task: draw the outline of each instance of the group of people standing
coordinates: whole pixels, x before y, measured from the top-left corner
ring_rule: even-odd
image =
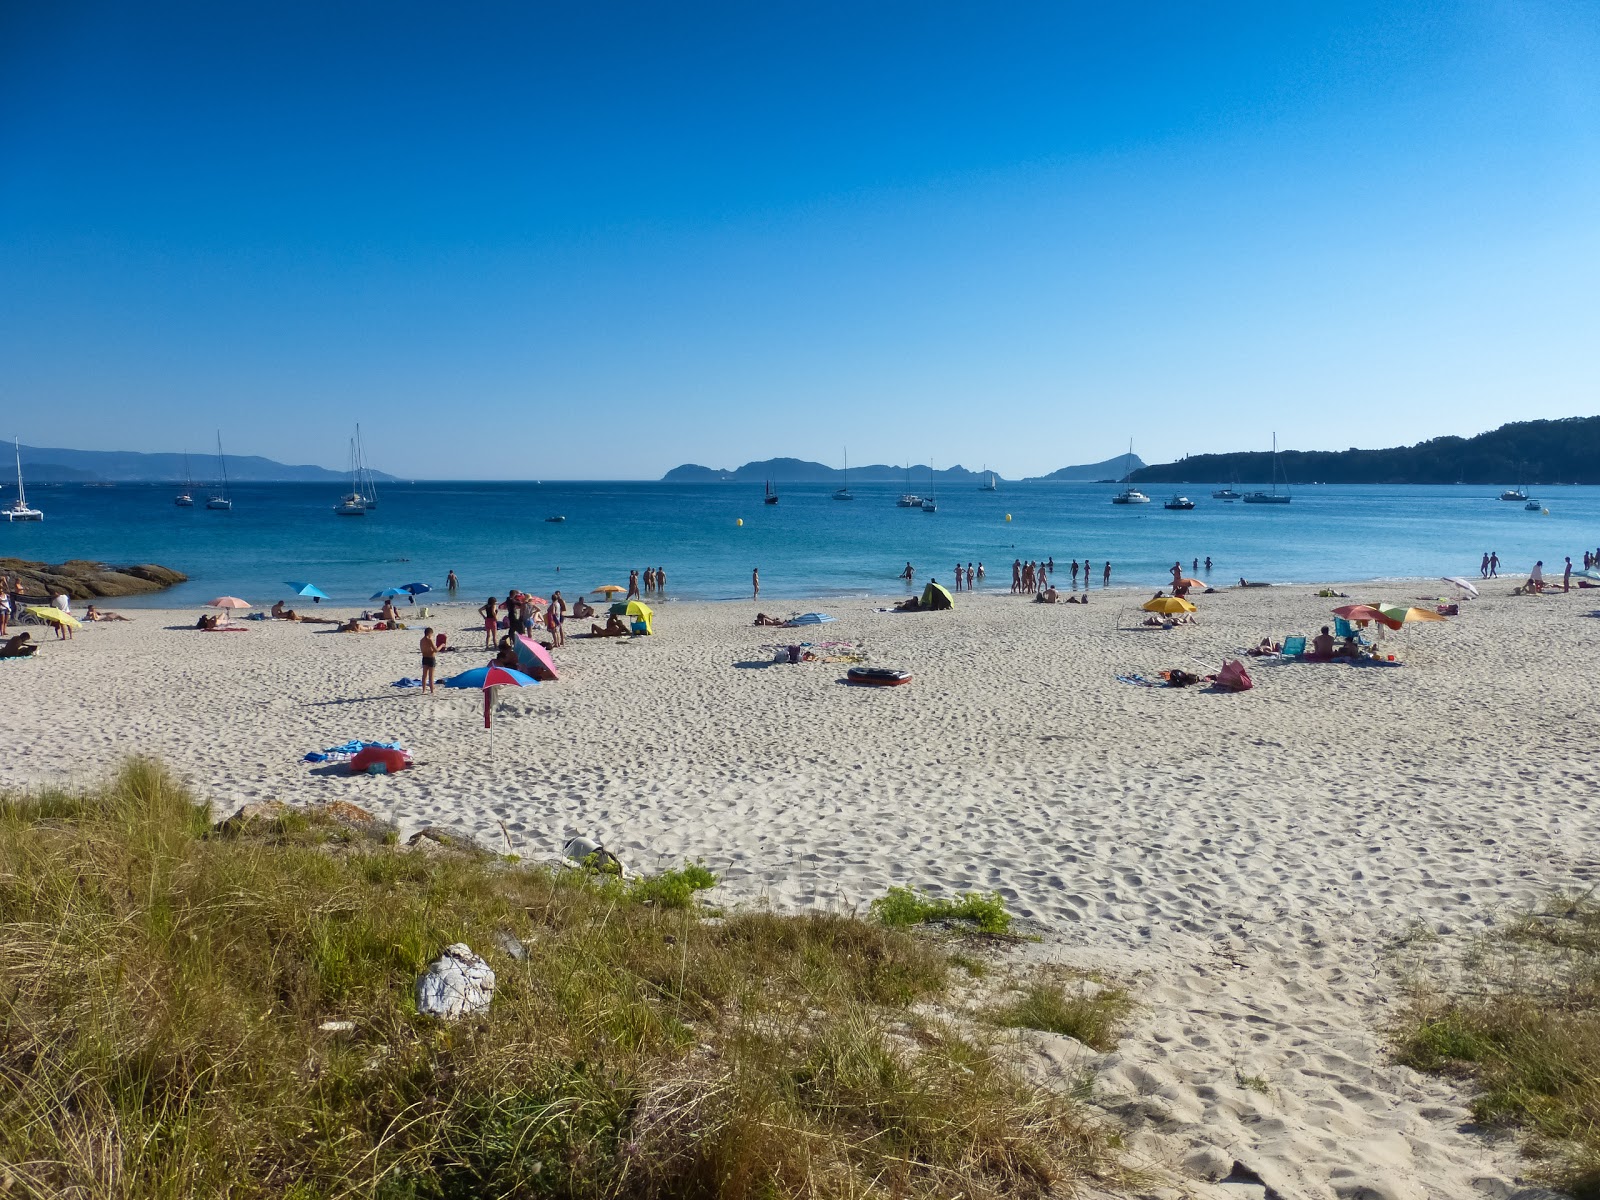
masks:
[[[630,600],[650,595],[659,597],[664,593],[666,582],[665,569],[660,567],[646,567],[642,575],[638,569],[631,570],[626,598]]]
[[[568,614],[568,606],[559,590],[553,591],[548,602],[514,589],[503,603],[492,596],[477,611],[482,618],[485,635],[484,650],[491,649],[496,643],[519,635],[528,636],[541,624],[550,635],[555,648],[565,644],[564,622]],[[593,615],[593,609],[580,598],[571,614],[580,617]],[[499,639],[501,609],[505,612],[506,639]]]
[[[1051,587],[1055,564],[1052,556],[1043,561],[1024,562],[1019,559],[1013,562],[1011,593],[1023,595],[1043,593]],[[1084,588],[1090,587],[1092,564],[1086,558],[1081,566]],[[1076,589],[1081,565],[1075,558],[1070,563],[1071,586]],[[1112,574],[1112,563],[1108,560],[1102,565],[1102,586],[1109,586]]]

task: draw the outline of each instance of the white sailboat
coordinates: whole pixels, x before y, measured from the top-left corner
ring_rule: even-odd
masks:
[[[995,492],[998,490],[997,485],[997,478],[994,472],[988,470],[986,466],[984,470],[986,478],[984,483],[980,485],[979,490],[985,492]]]
[[[1292,498],[1287,489],[1281,494],[1277,492],[1276,483],[1278,474],[1277,461],[1278,452],[1275,432],[1273,433],[1273,443],[1270,492],[1257,491],[1243,496],[1243,502],[1249,504],[1289,504]]]
[[[846,447],[844,451],[843,485],[833,491],[833,499],[841,501],[853,500],[853,496],[848,489],[848,452]]]
[[[921,508],[924,513],[933,513],[937,511],[936,492],[936,480],[930,457],[930,495],[922,500]]]
[[[908,461],[906,468],[906,476],[907,492],[901,495],[896,502],[896,507],[907,508],[920,508],[923,503],[923,497],[909,492],[910,478],[910,466]]]
[[[361,490],[360,463],[357,440],[352,439],[350,443],[349,456],[351,483],[351,491],[342,497],[334,510],[338,516],[365,516],[367,511],[367,505]]]
[[[207,499],[206,509],[222,511],[230,511],[234,503],[229,496],[224,457],[220,439],[220,431],[217,433],[217,450],[219,469],[219,483],[217,491]]]
[[[1111,503],[1119,505],[1139,505],[1151,503],[1151,498],[1132,486],[1128,486],[1112,498]],[[1131,438],[1129,449],[1125,462],[1127,468],[1123,481],[1126,485],[1131,480],[1133,455]]]
[[[19,439],[14,438],[14,447],[16,458],[18,497],[5,511],[5,516],[8,521],[15,522],[43,521],[44,515],[42,511],[29,507],[26,498],[20,460],[20,444]]]
[[[371,470],[366,462],[359,424],[357,424],[354,449],[356,478],[354,490],[358,493],[362,503],[364,512],[374,510],[379,506],[375,483]]]
[[[185,468],[185,481],[183,489],[175,498],[174,502],[177,507],[192,507],[194,503],[192,492],[193,486],[188,455],[186,450],[184,454]]]

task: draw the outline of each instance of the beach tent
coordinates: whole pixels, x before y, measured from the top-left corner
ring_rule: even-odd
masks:
[[[1226,662],[1217,673],[1215,680],[1217,687],[1225,690],[1237,692],[1251,689],[1254,684],[1241,660],[1234,659]]]
[[[609,608],[610,615],[627,617],[636,627],[642,623],[644,633],[653,635],[653,611],[639,600],[615,603]]]
[[[520,666],[524,672],[540,681],[556,681],[558,677],[553,661],[547,649],[540,643],[522,635],[517,635],[515,639],[517,656]]]
[[[794,617],[786,624],[792,627],[812,625],[834,622],[838,619],[825,613],[810,612]]]
[[[921,597],[920,604],[922,609],[943,610],[953,609],[953,600],[951,594],[947,589],[935,582],[930,581],[925,587]]]

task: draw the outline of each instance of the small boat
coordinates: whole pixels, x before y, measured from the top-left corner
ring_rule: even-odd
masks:
[[[1164,508],[1170,510],[1191,510],[1196,507],[1195,503],[1185,496],[1173,495],[1164,504]]]
[[[42,522],[44,518],[42,511],[30,507],[26,500],[23,478],[20,462],[20,446],[19,439],[14,438],[14,447],[16,458],[18,497],[3,513],[9,522]]]
[[[1132,486],[1128,486],[1122,491],[1112,498],[1111,503],[1119,505],[1139,505],[1151,503],[1150,497]],[[1126,485],[1131,481],[1133,455],[1132,450],[1132,439],[1126,461],[1127,470],[1123,481]]]
[[[1540,511],[1542,506],[1540,501],[1529,499],[1524,505],[1525,511]]]
[[[555,515],[545,518],[546,523],[563,523],[568,519],[563,515]]]
[[[1511,489],[1502,492],[1498,498],[1503,501],[1527,501],[1529,498],[1524,488],[1520,484],[1517,488]]]
[[[185,482],[183,491],[176,496],[174,502],[177,507],[191,507],[195,504],[192,496],[193,486],[187,451],[184,455],[185,463]]]
[[[832,492],[832,498],[837,501],[848,501],[853,500],[853,496],[848,489],[848,455],[846,448],[844,456],[843,485]]]
[[[985,482],[980,485],[979,490],[985,492],[995,492],[998,490],[997,485],[997,479],[995,474],[985,468]]]
[[[1267,492],[1258,491],[1242,496],[1243,502],[1249,504],[1264,504],[1285,505],[1290,503],[1292,498],[1287,489],[1281,494],[1276,491],[1276,482],[1278,475],[1277,461],[1278,453],[1275,432],[1273,436],[1271,491]]]
[[[774,505],[778,503],[779,499],[779,495],[773,488],[769,479],[766,483],[764,499],[764,503],[770,505]]]
[[[897,686],[909,683],[912,678],[911,673],[898,669],[875,667],[852,667],[847,672],[847,681],[853,684],[878,687]]]
[[[1230,502],[1240,500],[1242,495],[1230,487],[1217,490],[1212,493],[1212,498]]]
[[[935,499],[930,497],[922,500],[920,507],[923,512],[928,513],[933,513],[937,511],[937,505]]]
[[[219,431],[217,435],[217,446],[220,481],[217,492],[209,497],[206,506],[209,510],[229,511],[232,507],[232,501],[228,494],[228,487],[225,466],[225,461],[222,450]]]

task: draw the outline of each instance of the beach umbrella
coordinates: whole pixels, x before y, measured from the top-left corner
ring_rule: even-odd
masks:
[[[30,606],[24,610],[30,615],[38,619],[54,625],[61,625],[71,628],[81,628],[81,623],[76,618],[52,606]]]
[[[520,665],[526,673],[541,681],[556,681],[558,677],[551,655],[543,644],[522,635],[517,635],[515,639],[516,651]]]
[[[609,595],[625,592],[627,589],[618,585],[608,584],[599,586],[593,590],[595,593]]]
[[[292,589],[295,595],[309,597],[315,599],[328,598],[326,594],[314,585],[308,582],[292,581],[287,581],[286,586]]]
[[[1472,597],[1477,597],[1479,593],[1475,585],[1461,577],[1443,577],[1444,581],[1452,584],[1465,592]]]
[[[431,586],[421,582],[413,582],[403,585],[402,590],[413,596],[430,592],[432,590]]]
[[[253,607],[249,602],[240,598],[231,596],[224,596],[215,598],[207,602],[207,606],[225,609],[247,609]]]
[[[1203,589],[1208,586],[1204,581],[1192,578],[1185,578],[1180,580],[1180,584],[1185,585],[1191,588],[1199,588]]]
[[[492,722],[491,715],[496,689],[503,686],[518,687],[537,686],[539,681],[520,671],[491,664],[485,667],[469,670],[443,682],[443,687],[460,689],[479,688],[483,691],[483,718],[485,728],[490,731],[490,753],[492,757]]]
[[[629,617],[643,622],[646,634],[653,634],[653,610],[638,600],[614,603],[610,608],[610,615]]]
[[[1197,611],[1197,607],[1185,599],[1178,597],[1158,597],[1145,602],[1141,607],[1143,611],[1165,614],[1191,613]]]
[[[1403,605],[1380,602],[1377,607],[1382,616],[1392,623],[1392,627],[1397,629],[1409,621],[1432,621],[1439,622],[1446,621],[1445,617],[1432,610]]]
[[[387,598],[395,598],[407,596],[413,594],[402,588],[394,587],[390,587],[373,594],[369,599],[376,600]]]

